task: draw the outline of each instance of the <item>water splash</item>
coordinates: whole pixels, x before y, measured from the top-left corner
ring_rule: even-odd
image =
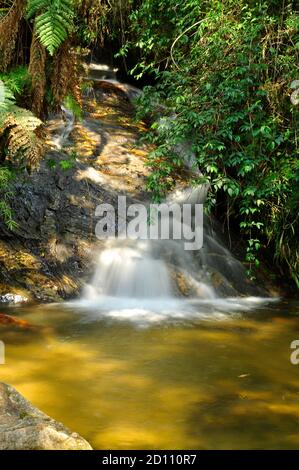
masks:
[[[173,297],[170,278],[166,265],[162,259],[155,259],[151,256],[149,242],[138,242],[135,248],[126,246],[124,242],[119,245],[105,249],[100,253],[97,267],[92,281],[85,291],[85,296],[89,299],[96,299],[100,296],[116,297],[134,299],[145,299],[168,298]]]

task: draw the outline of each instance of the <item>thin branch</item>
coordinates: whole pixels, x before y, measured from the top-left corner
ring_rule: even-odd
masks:
[[[196,26],[207,20],[207,18],[205,18],[203,19],[198,21],[189,27],[185,30],[176,38],[172,44],[170,51],[170,54],[172,61],[177,69],[179,69],[179,67],[174,58],[173,53],[174,48],[176,44],[184,34],[185,34],[190,30]]]

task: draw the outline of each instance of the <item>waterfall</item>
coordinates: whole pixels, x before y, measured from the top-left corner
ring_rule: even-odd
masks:
[[[164,240],[112,238],[101,242],[97,253],[93,253],[94,273],[90,282],[86,285],[81,298],[76,302],[69,302],[70,307],[75,304],[86,312],[88,321],[104,317],[129,320],[141,324],[163,321],[168,318],[175,319],[198,318],[225,317],[233,312],[245,311],[253,308],[269,299],[256,296],[257,288],[248,281],[245,268],[225,246],[215,229],[215,224],[205,215],[203,231],[204,242],[202,249],[189,252],[184,249],[184,240]],[[164,201],[170,204],[174,203],[182,207],[186,204],[194,205],[204,203],[209,188],[207,184],[186,187],[183,183],[179,183]],[[88,77],[95,81],[108,81],[123,87],[116,79],[116,71],[101,65],[90,64]],[[200,170],[196,167],[196,159],[189,142],[177,146],[175,151],[184,158],[185,166],[197,177],[201,176]],[[65,144],[74,124],[74,117],[68,110],[63,109],[65,116],[65,127],[57,139],[57,147]],[[163,119],[160,125],[166,129],[170,120]],[[184,221],[180,218],[175,220],[183,226]],[[135,93],[129,87],[128,96]]]
[[[244,267],[223,244],[215,232],[208,218],[204,220],[204,246],[201,250],[189,252],[184,250],[184,240],[128,240],[120,238],[106,240],[96,257],[95,271],[90,283],[85,287],[82,298],[77,303],[87,314],[87,321],[93,321],[103,317],[131,321],[141,326],[168,320],[181,321],[194,318],[208,319],[212,318],[225,319],[229,315],[250,310],[272,299],[248,295],[249,284]],[[197,187],[183,190],[176,190],[169,196],[169,200],[184,204],[187,200],[194,204],[204,197],[206,189]]]
[[[170,298],[172,295],[171,283],[169,274],[166,264],[163,260],[153,258],[150,252],[150,246],[148,241],[140,241],[135,243],[135,247],[127,246],[126,242],[122,241],[121,243],[117,243],[105,249],[99,254],[97,267],[91,283],[87,288],[86,295],[88,298],[95,299],[102,296],[143,299]]]
[[[70,110],[63,106],[61,106],[61,110],[63,115],[63,123],[60,127],[56,132],[54,137],[52,139],[52,143],[54,147],[58,150],[62,149],[66,143],[74,127],[75,122],[75,118],[74,113]]]
[[[204,239],[204,247],[196,252],[185,251],[183,240],[141,240],[109,239],[105,241],[96,258],[95,271],[90,283],[86,286],[79,302],[80,307],[88,308],[88,321],[104,316],[133,321],[140,325],[172,319],[178,320],[197,318],[208,319],[212,316],[221,319],[234,312],[250,310],[270,299],[254,296],[240,297],[241,288],[248,284],[244,267],[220,241],[212,229],[209,221],[205,220],[206,229]],[[201,197],[202,193],[196,193]]]
[[[223,256],[224,271],[227,275],[229,280],[231,275],[243,283],[243,267],[223,246],[214,240],[212,245],[208,238],[205,253],[197,257],[186,253],[183,248],[183,244],[178,241],[150,240],[129,240],[117,239],[105,241],[105,248],[101,249],[96,257],[95,271],[90,283],[85,288],[82,296],[78,301],[70,302],[68,306],[78,308],[84,322],[93,322],[105,318],[122,321],[129,321],[140,327],[146,327],[152,324],[168,321],[174,322],[196,319],[206,320],[213,319],[224,320],[230,317],[256,308],[274,299],[252,296],[242,297],[238,295],[230,296],[219,295],[207,272],[207,264],[213,264],[213,256]],[[185,295],[180,292],[177,281],[181,279],[188,285],[189,293]],[[223,266],[219,263],[220,267],[217,275],[226,279],[222,273]],[[209,255],[211,245],[214,251]]]
[[[105,82],[110,83],[114,85],[125,93],[130,101],[132,101],[136,98],[141,94],[141,89],[137,88],[130,84],[124,83],[117,80],[117,73],[118,69],[109,67],[105,64],[100,64],[92,62],[88,64],[88,68],[87,79],[96,82]]]

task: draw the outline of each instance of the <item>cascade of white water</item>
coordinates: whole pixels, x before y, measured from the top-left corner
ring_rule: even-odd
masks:
[[[62,127],[58,130],[52,140],[53,145],[58,149],[56,150],[61,150],[65,144],[72,131],[74,127],[75,122],[75,118],[74,113],[70,110],[63,106],[61,106],[61,110],[63,114],[64,119],[64,123]]]
[[[88,70],[87,79],[91,80],[94,82],[105,82],[110,83],[114,85],[125,93],[129,99],[131,101],[138,97],[141,93],[141,89],[137,88],[130,84],[121,82],[117,78],[117,73],[118,69],[109,67],[105,64],[99,64],[92,62],[88,64]]]
[[[145,241],[134,243],[134,248],[123,241],[117,243],[111,244],[99,254],[98,262],[93,279],[86,291],[86,296],[92,300],[100,296],[143,299],[141,298],[168,298],[172,296],[171,282],[167,267],[164,261],[160,259],[156,259],[151,256],[149,242]]]

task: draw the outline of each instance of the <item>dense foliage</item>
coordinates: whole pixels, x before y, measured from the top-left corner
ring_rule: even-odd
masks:
[[[133,71],[136,76],[149,72],[155,74],[157,85],[146,88],[139,102],[139,117],[150,117],[152,124],[148,138],[157,145],[149,160],[152,170],[148,185],[159,199],[173,184],[177,167],[182,164],[182,157],[176,150],[180,144],[189,143],[189,151],[194,154],[202,174],[202,181],[211,184],[207,207],[229,224],[236,220],[248,244],[246,257],[251,275],[260,262],[258,252],[266,246],[283,271],[288,271],[299,287],[299,252],[297,239],[299,226],[298,206],[299,196],[298,129],[299,116],[298,109],[289,99],[299,77],[299,19],[294,2],[229,0],[225,2],[189,0],[180,3],[175,0],[145,0],[131,15],[132,46],[140,48],[142,58]]]

